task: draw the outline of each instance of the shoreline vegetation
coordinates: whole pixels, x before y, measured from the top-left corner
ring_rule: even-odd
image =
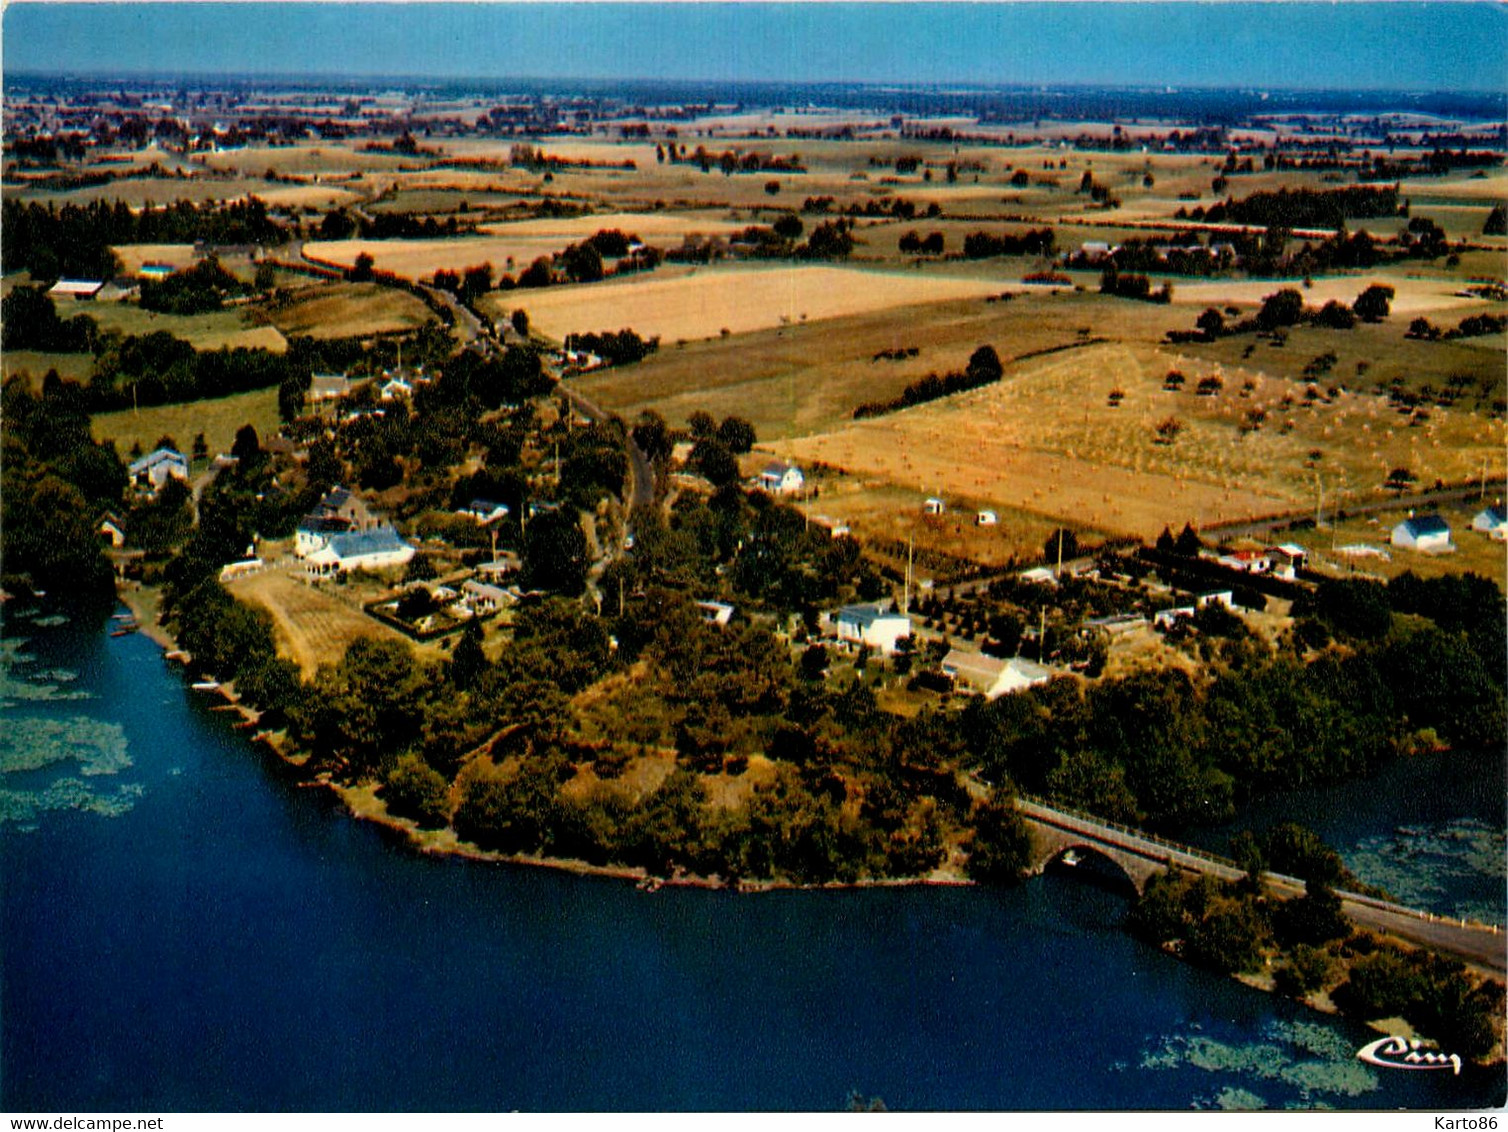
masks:
[[[1446,1020],[1457,1041],[1468,1043],[1467,1062],[1481,1069],[1503,1066],[1508,1045],[1502,1023],[1503,987],[1492,970],[1446,958],[1393,937],[1359,929],[1345,919],[1329,884],[1340,880],[1362,889],[1334,852],[1299,827],[1287,826],[1262,846],[1248,834],[1238,837],[1235,847],[1251,864],[1247,881],[1224,883],[1175,871],[1155,875],[1142,893],[1132,899],[1126,929],[1170,956],[1223,974],[1255,990],[1281,995],[1315,1012],[1352,1018],[1378,1033],[1410,1039],[1434,1037],[1417,1024],[1417,1003],[1408,1002],[1409,980],[1417,992],[1419,980],[1454,981],[1443,993],[1458,1009],[1472,999],[1476,1007],[1468,1021]],[[309,774],[310,753],[291,750],[285,734],[259,730],[249,737],[288,767],[306,775],[300,785],[331,791],[351,818],[371,823],[409,851],[482,863],[554,870],[576,876],[631,882],[649,893],[666,886],[746,893],[922,886],[975,887],[987,882],[969,876],[950,859],[927,874],[805,883],[783,878],[729,880],[673,868],[662,876],[645,867],[491,850],[461,839],[450,825],[438,830],[391,811],[375,781],[339,782],[326,770]],[[1229,920],[1251,915],[1251,900],[1266,902],[1270,895],[1260,880],[1262,862],[1275,856],[1287,868],[1306,878],[1304,896],[1278,899],[1275,915],[1285,922],[1286,965],[1273,970],[1271,954],[1261,955],[1252,932],[1230,931]],[[144,586],[122,586],[118,590],[141,632],[163,648],[165,658],[188,667],[193,661],[158,617],[159,595]],[[240,714],[239,730],[254,729],[264,713],[245,703],[231,682],[213,689],[224,702],[214,708]],[[1353,973],[1363,965],[1370,979],[1359,991]],[[1357,1005],[1371,1002],[1375,1008],[1358,1013]],[[1013,878],[1023,881],[1040,869]]]

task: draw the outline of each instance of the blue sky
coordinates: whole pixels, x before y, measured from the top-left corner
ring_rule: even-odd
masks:
[[[604,78],[975,83],[1030,83],[1486,91],[1508,89],[1508,10],[1496,3],[1209,3],[564,4],[21,3],[5,6],[2,60],[7,71],[469,77]]]

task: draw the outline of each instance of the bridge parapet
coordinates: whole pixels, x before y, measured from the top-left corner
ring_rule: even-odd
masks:
[[[1034,848],[1033,871],[1041,871],[1049,862],[1070,849],[1085,848],[1119,865],[1139,893],[1151,877],[1164,869],[1180,868],[1234,881],[1247,874],[1231,860],[1104,819],[1059,808],[1031,796],[1018,796],[1015,807],[1031,828]],[[1496,973],[1505,971],[1504,939],[1500,927],[1450,918],[1364,894],[1337,889],[1344,913],[1360,926],[1381,930],[1470,960]],[[1295,897],[1306,890],[1303,879],[1264,871],[1261,879],[1283,897]]]

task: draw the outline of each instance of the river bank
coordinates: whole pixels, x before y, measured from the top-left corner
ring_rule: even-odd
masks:
[[[377,783],[344,784],[326,775],[308,775],[305,766],[309,754],[291,749],[281,735],[261,731],[253,737],[284,765],[300,772],[303,785],[331,792],[348,815],[381,828],[386,836],[423,855],[497,864],[508,864],[581,876],[631,882],[641,889],[655,890],[662,887],[749,892],[925,887],[966,887],[974,884],[954,861],[926,876],[870,879],[810,885],[775,879],[728,883],[725,879],[677,871],[668,876],[655,876],[643,867],[595,864],[581,860],[511,854],[489,850],[459,839],[452,828],[424,829],[415,821],[392,814],[378,792]],[[189,664],[192,659],[177,649],[175,640],[157,618],[157,591],[139,588],[121,594],[137,618],[143,634],[165,649],[170,658]],[[228,683],[210,689],[227,701],[222,709],[239,711],[246,726],[254,725],[260,714],[243,702]],[[1325,1015],[1340,1013],[1326,994],[1290,999]],[[1231,977],[1254,989],[1277,994],[1277,986],[1269,973]],[[1342,982],[1349,964],[1342,962],[1339,967]],[[1501,1042],[1491,1062],[1501,1061]]]

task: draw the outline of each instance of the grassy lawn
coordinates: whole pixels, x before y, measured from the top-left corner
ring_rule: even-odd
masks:
[[[276,388],[251,391],[216,399],[99,414],[92,418],[92,432],[96,439],[114,439],[118,450],[124,458],[136,443],[149,452],[160,436],[171,435],[185,455],[189,452],[194,436],[203,431],[211,454],[228,451],[239,428],[250,422],[260,437],[274,436],[280,424]]]
[[[1367,575],[1389,579],[1409,570],[1422,577],[1472,572],[1491,578],[1508,590],[1508,546],[1470,528],[1471,518],[1494,498],[1489,494],[1486,503],[1451,504],[1438,512],[1451,528],[1455,552],[1430,555],[1390,545],[1391,529],[1409,515],[1405,509],[1350,519],[1316,529],[1284,532],[1281,538],[1305,546],[1329,569],[1339,573]],[[1369,546],[1385,552],[1389,557],[1343,555],[1336,548],[1349,546]]]

